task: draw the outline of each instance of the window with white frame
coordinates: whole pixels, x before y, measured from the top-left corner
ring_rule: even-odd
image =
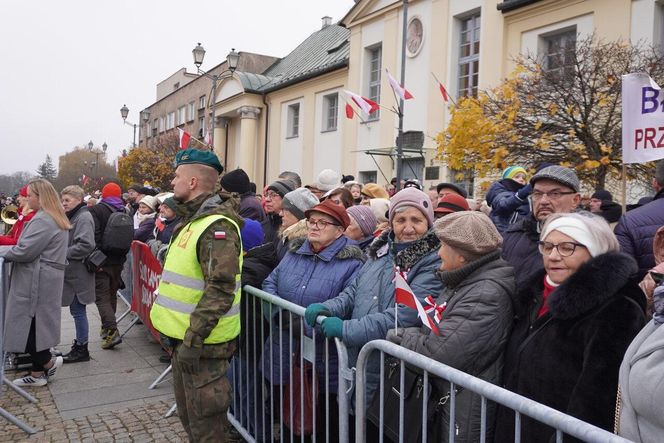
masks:
[[[153,137],[157,136],[159,127],[158,124],[158,119],[154,119],[153,121],[152,128],[152,135]]]
[[[206,106],[206,96],[204,95],[199,97],[199,109],[204,109]]]
[[[184,124],[186,121],[186,106],[182,106],[178,109],[177,118],[177,124],[178,126]]]
[[[322,124],[323,132],[329,131],[333,131],[337,130],[338,120],[338,92],[333,94],[328,94],[323,97],[323,120]]]
[[[479,70],[480,32],[480,13],[460,19],[459,52],[458,79],[458,97],[470,96],[477,97],[478,87]]]
[[[368,63],[368,98],[376,103],[380,103],[381,81],[382,51],[382,46],[376,46],[367,49]],[[379,119],[380,110],[378,110],[369,116],[368,120],[375,120]]]
[[[294,138],[299,136],[299,127],[300,107],[300,103],[288,105],[287,112],[287,138]]]
[[[175,111],[171,111],[167,116],[167,120],[166,129],[169,130],[175,127]]]
[[[192,121],[195,119],[196,115],[195,102],[193,101],[188,104],[188,112],[187,121]]]
[[[362,183],[376,183],[377,181],[377,171],[375,170],[369,170],[365,171],[359,171],[359,181]]]
[[[205,133],[206,129],[205,124],[205,117],[203,116],[204,117],[199,117],[198,122],[199,132],[199,136],[201,137],[205,137]]]
[[[164,132],[165,128],[165,117],[159,117],[159,131],[160,133]]]
[[[574,55],[576,48],[576,35],[577,37],[576,27],[572,27],[542,36],[542,62],[544,70],[548,73],[557,77],[564,78],[571,78],[575,72],[574,59]]]

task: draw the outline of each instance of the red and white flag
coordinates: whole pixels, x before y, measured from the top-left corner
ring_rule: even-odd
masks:
[[[89,177],[87,177],[84,173],[81,178],[81,182],[84,186],[88,186],[87,185],[89,181]]]
[[[394,91],[401,99],[406,100],[414,98],[413,96],[405,87],[398,83],[396,79],[392,77],[390,73],[386,70],[387,75],[388,79],[390,85]]]
[[[423,324],[429,328],[436,335],[440,335],[437,325],[434,322],[427,314],[422,305],[409,286],[401,272],[398,269],[395,273],[395,302],[398,304],[402,304],[418,311],[418,316]]]
[[[376,111],[380,108],[379,104],[371,100],[349,91],[345,90],[344,92],[365,114],[370,115]],[[347,117],[348,115],[348,107],[347,109]]]
[[[191,136],[190,134],[180,128],[178,128],[179,133],[179,137],[180,147],[182,150],[187,149]]]
[[[209,130],[207,130],[205,135],[204,142],[208,145],[212,145],[212,143],[211,134]]]
[[[449,101],[449,96],[443,84],[439,82],[439,89],[442,95],[444,101],[447,102]]]
[[[346,103],[345,108],[346,117],[349,119],[352,119],[355,113],[355,112],[352,106],[348,103]]]

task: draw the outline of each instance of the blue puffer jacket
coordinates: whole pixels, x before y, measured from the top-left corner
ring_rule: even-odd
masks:
[[[531,211],[530,205],[527,197],[521,198],[517,191],[524,187],[512,179],[503,179],[492,184],[487,193],[486,198],[487,203],[491,208],[490,217],[497,229],[500,233],[504,232],[510,225],[515,223],[529,215]]]
[[[364,262],[364,255],[353,240],[342,236],[318,254],[313,252],[308,240],[302,238],[293,240],[289,245],[289,252],[263,283],[262,290],[304,307],[314,303],[320,303],[337,296],[352,281]],[[282,325],[284,329],[280,331],[279,310],[273,309],[270,336],[265,343],[262,365],[264,376],[275,385],[285,384],[289,380],[291,356],[290,339],[288,325],[290,315],[286,312],[282,313]],[[324,348],[324,335],[317,330],[316,337],[316,369],[319,375],[319,380],[324,380],[325,373]],[[336,353],[334,346],[330,346],[329,375],[331,392],[336,392],[338,374]],[[293,315],[293,355],[299,347],[299,318]],[[312,329],[305,324],[305,335],[312,336]],[[280,363],[283,369],[280,375]]]
[[[350,368],[355,366],[360,348],[369,341],[377,339],[385,339],[388,330],[395,328],[395,288],[393,283],[395,266],[406,272],[407,281],[417,297],[422,303],[426,296],[431,295],[436,299],[442,290],[442,284],[435,274],[441,263],[437,253],[440,243],[436,236],[431,231],[407,248],[395,254],[391,231],[384,231],[372,244],[369,249],[369,260],[362,268],[356,279],[337,297],[324,303],[332,315],[344,319],[342,340],[348,349]],[[379,382],[380,364],[379,354],[375,353],[370,359],[367,369],[366,404],[369,405]],[[401,305],[398,310],[399,327],[413,327],[421,324],[416,311]]]
[[[623,252],[633,257],[637,261],[639,269],[639,280],[643,278],[648,271],[655,266],[653,251],[653,240],[657,229],[664,225],[664,188],[658,192],[650,203],[628,212],[623,215],[616,226],[614,231]]]

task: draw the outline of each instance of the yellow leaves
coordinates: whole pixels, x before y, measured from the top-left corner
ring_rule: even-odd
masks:
[[[572,167],[572,163],[568,161],[563,161],[562,163],[561,161],[559,165],[565,167],[569,168]]]
[[[600,151],[605,154],[610,154],[613,152],[613,148],[604,144],[600,144]]]
[[[606,107],[609,103],[609,99],[606,94],[600,93],[599,92],[597,99],[597,105],[601,107]]]
[[[566,113],[569,115],[573,115],[576,109],[574,105],[568,105],[565,109]]]
[[[556,115],[559,111],[559,108],[557,104],[555,103],[551,103],[547,108],[549,112],[549,115],[552,116]]]
[[[542,126],[542,122],[541,121],[537,121],[534,126],[534,129],[537,131],[539,131]]]
[[[583,167],[588,170],[590,170],[598,168],[600,166],[600,162],[596,160],[587,160],[583,163]]]
[[[480,188],[482,191],[483,192],[487,192],[493,182],[489,181],[483,180],[485,181],[480,182]]]
[[[611,162],[610,158],[607,156],[605,156],[601,158],[599,162],[603,165],[606,166],[608,166]]]

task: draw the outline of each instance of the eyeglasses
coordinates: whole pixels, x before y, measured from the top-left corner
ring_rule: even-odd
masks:
[[[538,246],[539,252],[543,255],[549,256],[555,248],[561,257],[568,257],[574,254],[577,247],[586,247],[580,243],[570,242],[562,242],[558,244],[554,244],[549,242],[542,241],[538,241]]]
[[[573,191],[566,191],[568,192],[560,191],[543,192],[539,191],[533,191],[531,195],[532,199],[536,201],[541,200],[545,195],[551,200],[556,200],[560,199],[564,195],[569,195],[578,193]]]
[[[273,199],[277,197],[281,198],[281,196],[277,193],[272,191],[265,193],[265,198]]]
[[[318,220],[306,219],[306,224],[308,228],[316,227],[318,229],[323,230],[328,226],[332,225],[333,226],[341,226],[338,224],[334,223],[321,219]]]

